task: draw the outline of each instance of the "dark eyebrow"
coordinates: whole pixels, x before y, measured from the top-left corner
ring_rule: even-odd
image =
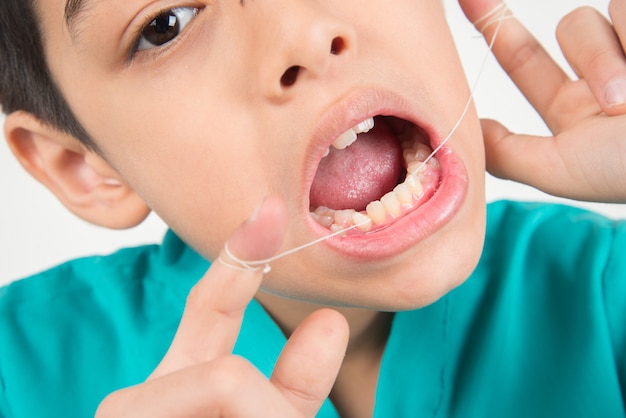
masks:
[[[69,31],[73,36],[75,21],[78,18],[82,11],[84,11],[89,0],[67,0],[64,16],[66,24],[69,30]]]

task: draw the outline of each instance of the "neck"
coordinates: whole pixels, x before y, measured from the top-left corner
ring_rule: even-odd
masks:
[[[357,308],[334,308],[347,319],[350,329],[350,337],[347,354],[358,352],[381,349],[385,344],[388,335],[392,314]],[[304,318],[314,311],[328,306],[320,305],[286,299],[266,293],[260,292],[256,297],[288,338]]]
[[[350,338],[345,358],[332,390],[330,398],[342,417],[361,417],[373,415],[378,376],[383,353],[390,329],[393,314],[362,309],[346,308],[336,308],[346,318],[350,327]],[[323,306],[284,299],[279,297],[264,293],[258,293],[257,299],[274,319],[288,338],[301,321],[308,315]]]

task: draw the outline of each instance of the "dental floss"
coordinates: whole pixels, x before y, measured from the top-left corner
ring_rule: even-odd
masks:
[[[475,27],[484,22],[486,22],[477,30],[482,33],[489,27],[503,20],[509,19],[514,16],[511,14],[506,14],[508,8],[505,3],[501,3],[495,7],[488,13],[474,22],[473,23]],[[500,11],[502,12],[498,17],[492,17]]]
[[[501,3],[484,16],[478,19],[474,24],[476,26],[481,23],[485,22],[478,30],[482,33],[490,26],[497,24],[494,34],[488,46],[488,50],[483,59],[476,79],[470,91],[470,95],[460,116],[449,133],[444,139],[431,153],[412,174],[416,173],[422,170],[426,165],[445,145],[452,137],[466,116],[473,101],[476,90],[497,37],[503,21],[514,17],[510,14],[506,14],[509,10],[505,3]],[[271,269],[270,263],[284,257],[295,253],[334,237],[338,236],[371,222],[372,221],[368,220],[322,237],[302,245],[280,253],[272,257],[260,260],[251,261],[243,260],[235,256],[229,248],[227,241],[224,246],[224,252],[235,264],[228,262],[219,256],[217,261],[226,267],[240,271],[258,271],[262,270],[264,274],[269,273]],[[501,10],[501,14],[496,15]]]
[[[278,254],[272,257],[260,260],[250,261],[245,261],[240,259],[233,254],[229,248],[227,241],[225,244],[224,249],[224,253],[238,265],[231,264],[223,260],[221,256],[218,259],[219,262],[227,267],[242,271],[257,271],[262,269],[264,273],[269,273],[271,269],[270,263],[279,259],[297,252],[326,240],[343,234],[348,231],[364,225],[371,221],[368,220],[322,237],[310,242]]]
[[[512,15],[506,15],[506,12],[509,10],[505,3],[501,3],[486,15],[479,19],[474,24],[475,26],[484,21],[487,22],[478,30],[482,33],[490,26],[494,24],[498,25],[495,30],[494,34],[489,44],[487,53],[483,59],[479,68],[478,75],[470,91],[470,95],[461,115],[450,132],[446,137],[432,152],[415,171],[414,173],[420,172],[426,165],[443,147],[452,137],[464,119],[468,112],[474,97],[475,93],[489,57],[498,34],[503,20],[512,18]],[[491,17],[499,11],[502,12],[497,16]]]

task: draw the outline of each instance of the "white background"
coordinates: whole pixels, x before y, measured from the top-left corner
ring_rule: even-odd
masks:
[[[62,261],[84,255],[110,252],[119,247],[159,241],[166,229],[165,225],[154,215],[137,228],[127,231],[110,231],[86,224],[69,213],[44,188],[28,177],[13,159],[4,142],[0,140],[0,284],[50,267]],[[548,134],[545,126],[498,67],[494,60],[490,58],[475,96],[480,116],[498,119],[514,131],[538,134]],[[594,6],[606,14],[609,0],[510,0],[509,7],[533,32],[565,67],[555,41],[554,30],[559,18],[575,7],[586,4]],[[485,43],[464,19],[455,0],[445,0],[449,17],[470,82],[473,83],[486,51]],[[489,199],[510,198],[521,200],[558,200],[527,187],[489,177],[486,185]],[[613,217],[626,218],[626,207],[615,205],[570,203],[590,207]]]

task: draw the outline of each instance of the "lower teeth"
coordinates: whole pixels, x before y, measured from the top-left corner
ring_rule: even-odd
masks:
[[[406,214],[420,205],[434,193],[433,184],[438,184],[439,174],[439,163],[435,158],[431,158],[428,162],[424,164],[431,152],[429,147],[421,143],[414,147],[404,147],[404,157],[408,173],[404,182],[395,187],[393,191],[387,193],[379,200],[369,203],[365,211],[358,212],[353,209],[336,210],[325,207],[319,207],[310,213],[316,222],[335,233],[350,228],[357,228],[363,232],[368,232]],[[431,176],[436,176],[436,181],[432,181]]]

